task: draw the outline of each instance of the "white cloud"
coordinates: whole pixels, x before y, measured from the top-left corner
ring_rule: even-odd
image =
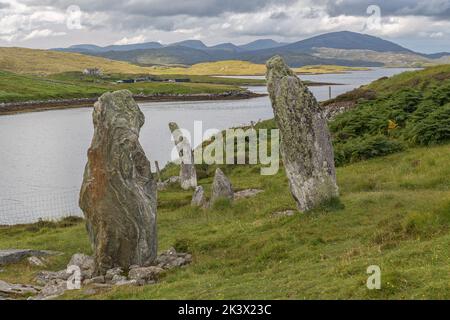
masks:
[[[130,37],[131,38],[125,37],[119,40],[114,43],[116,45],[122,45],[133,44],[142,43],[146,41],[146,37],[143,35],[136,35],[138,36]]]
[[[34,30],[24,37],[23,40],[30,40],[30,39],[46,37],[53,36],[59,36],[66,35],[66,33],[64,32],[56,32],[49,29],[43,29],[39,30]]]

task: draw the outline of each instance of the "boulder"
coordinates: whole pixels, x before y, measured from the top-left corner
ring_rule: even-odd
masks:
[[[156,182],[151,172],[151,166],[139,142],[139,132],[144,123],[144,116],[128,90],[103,94],[94,105],[93,117],[94,127],[94,136],[88,152],[88,162],[86,166],[80,194],[80,206],[86,218],[88,231],[94,252],[95,274],[103,274],[108,270],[115,267],[121,267],[126,270],[132,264],[145,265],[151,265],[157,257],[156,215],[157,211],[157,192]]]
[[[40,285],[45,285],[50,282],[54,280],[63,280],[65,281],[69,279],[70,275],[70,274],[65,271],[67,270],[62,270],[60,271],[55,271],[57,272],[49,271],[42,271],[38,272],[35,278],[35,281]]]
[[[19,296],[24,296],[37,294],[41,288],[34,286],[22,284],[13,284],[0,280],[0,294],[4,296],[12,297]]]
[[[232,200],[234,199],[234,192],[231,183],[227,177],[224,174],[220,168],[216,169],[212,187],[211,204],[213,204],[217,199],[222,198],[226,198]]]
[[[71,266],[78,266],[80,269],[83,278],[90,278],[93,276],[95,269],[95,263],[93,258],[84,254],[78,253],[73,255],[67,266],[68,268]]]
[[[203,187],[201,186],[197,186],[194,193],[191,201],[191,205],[193,206],[202,207],[206,206],[206,201]]]
[[[180,184],[182,189],[186,190],[197,187],[197,178],[193,154],[191,146],[187,138],[183,136],[182,132],[177,124],[173,122],[169,123],[169,128],[171,132],[179,155],[180,161]]]
[[[339,196],[336,181],[334,158],[332,143],[327,123],[320,106],[313,95],[294,72],[287,66],[281,57],[277,56],[267,61],[267,84],[276,122],[280,131],[280,149],[289,183],[290,189],[299,209],[304,212],[313,209],[321,204]]]
[[[185,253],[177,253],[175,249],[174,248],[170,248],[170,249],[160,254],[157,259],[157,266],[163,269],[172,269],[176,267],[180,267],[188,264],[192,262],[192,255]]]

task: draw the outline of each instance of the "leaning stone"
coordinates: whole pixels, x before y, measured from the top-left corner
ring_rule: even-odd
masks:
[[[102,274],[113,267],[120,267],[127,269],[131,264],[150,265],[155,261],[157,254],[156,218],[157,206],[156,182],[153,177],[150,164],[139,142],[139,132],[144,123],[144,116],[128,90],[103,94],[95,104],[93,113],[94,125],[94,136],[88,154],[88,162],[86,167],[80,195],[80,206],[83,211],[87,221],[87,228],[94,251],[95,265],[95,273]]]
[[[212,187],[211,204],[213,204],[217,199],[222,198],[226,198],[232,200],[233,200],[234,196],[234,192],[231,183],[227,177],[224,174],[220,168],[216,169]]]
[[[192,149],[188,139],[184,137],[179,127],[175,122],[169,123],[169,128],[173,136],[178,153],[181,161],[180,166],[180,184],[182,189],[187,190],[191,188],[195,188],[197,185],[197,177],[194,160]]]
[[[326,120],[323,116],[320,106],[313,95],[292,70],[290,70],[281,57],[277,56],[267,61],[267,84],[276,122],[280,131],[281,142],[280,147],[292,195],[297,203],[299,210],[308,211],[323,203],[339,196],[336,178],[333,149],[330,135]]]
[[[206,201],[204,192],[204,188],[201,186],[197,186],[197,188],[196,188],[191,201],[191,205],[193,206],[202,207],[206,206]]]
[[[131,270],[130,270],[128,275],[129,279],[138,281],[142,280],[146,282],[153,281],[157,281],[160,274],[164,272],[165,271],[161,268],[153,266],[149,267],[145,267],[135,268]]]

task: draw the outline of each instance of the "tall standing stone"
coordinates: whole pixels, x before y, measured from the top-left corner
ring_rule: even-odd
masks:
[[[211,203],[211,204],[215,204],[213,203],[220,198],[226,198],[230,200],[234,200],[234,193],[232,185],[230,181],[225,175],[220,168],[216,168],[215,174],[212,186]]]
[[[144,123],[144,116],[128,90],[103,94],[95,104],[93,113],[94,133],[92,142],[88,152],[88,162],[86,166],[80,196],[80,207],[83,211],[87,221],[87,228],[94,251],[95,269],[96,274],[103,274],[109,269],[116,267],[127,268],[132,265],[148,266],[156,260],[157,254],[157,241],[156,222],[157,200],[156,184],[152,176],[150,163],[145,154],[139,142],[139,132]]]
[[[169,128],[171,132],[174,139],[175,145],[177,149],[181,163],[180,164],[180,184],[182,189],[186,190],[197,187],[197,178],[193,154],[191,146],[187,138],[183,136],[182,132],[177,124],[173,122],[169,123]]]
[[[267,83],[276,122],[280,131],[281,142],[280,147],[286,172],[289,182],[291,192],[297,203],[298,207],[301,211],[310,210],[327,201],[339,196],[335,173],[334,156],[330,133],[327,124],[320,111],[320,107],[314,96],[296,75],[285,63],[281,57],[277,56],[267,61]]]

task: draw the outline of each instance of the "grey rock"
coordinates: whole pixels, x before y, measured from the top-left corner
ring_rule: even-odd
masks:
[[[212,187],[211,204],[212,204],[217,200],[220,198],[226,198],[232,200],[234,199],[234,193],[233,188],[230,181],[229,180],[224,174],[220,168],[216,169]]]
[[[60,254],[57,252],[46,250],[42,250],[20,249],[7,249],[5,250],[0,250],[0,265],[12,264],[17,263],[28,257],[34,256],[36,257],[40,257],[53,255]]]
[[[7,297],[21,296],[32,295],[37,294],[41,288],[34,286],[22,284],[13,284],[0,280],[0,294]]]
[[[41,259],[35,256],[32,256],[27,258],[28,263],[32,266],[39,267],[44,267],[46,265],[44,261]]]
[[[130,270],[128,275],[129,279],[138,281],[142,280],[146,283],[150,281],[157,281],[160,274],[164,272],[164,269],[163,269],[159,267],[151,266],[149,267],[141,267]]]
[[[180,184],[182,189],[187,190],[191,188],[195,188],[197,185],[197,177],[192,149],[190,144],[186,137],[184,137],[179,127],[175,122],[169,123],[169,128],[173,136],[176,148],[177,148],[181,163],[180,164]]]
[[[331,199],[339,196],[336,180],[333,149],[331,139],[326,120],[323,116],[320,106],[312,94],[292,70],[290,70],[281,57],[277,56],[267,61],[267,84],[276,122],[280,131],[281,142],[280,147],[282,157],[292,194],[300,211],[308,211]]]
[[[83,211],[87,221],[87,228],[94,251],[95,267],[96,274],[103,274],[108,270],[114,267],[121,267],[125,269],[134,264],[143,265],[151,265],[157,257],[157,236],[156,232],[157,194],[156,182],[151,172],[151,166],[139,142],[139,132],[144,123],[144,116],[128,90],[103,94],[95,104],[93,113],[94,125],[94,136],[88,154],[88,162],[86,166],[83,182],[80,194],[80,206]]]
[[[90,278],[93,276],[95,269],[95,263],[93,258],[84,254],[80,253],[77,253],[72,256],[70,261],[67,266],[68,268],[71,266],[78,266],[80,269],[83,278]]]
[[[202,207],[206,206],[207,201],[206,200],[204,192],[204,188],[201,186],[197,186],[194,193],[191,201],[191,205],[194,206]]]
[[[294,216],[297,212],[293,210],[286,210],[284,211],[274,212],[272,215],[272,216],[277,217],[283,217]]]
[[[70,274],[65,271],[67,270],[62,270],[60,271],[55,271],[57,272],[49,271],[42,271],[38,272],[35,278],[35,281],[40,285],[45,285],[51,281],[56,280],[63,280],[65,281],[69,279],[70,275]]]
[[[67,286],[67,282],[63,280],[52,280],[44,286],[37,296],[35,296],[29,299],[36,300],[48,300],[56,298],[60,296],[65,293],[68,289]]]
[[[176,267],[180,267],[188,264],[192,262],[192,255],[185,253],[177,253],[175,249],[174,248],[170,248],[170,249],[165,252],[164,252],[158,256],[157,261],[157,266],[161,268],[166,270],[175,268]]]
[[[234,200],[237,200],[245,198],[253,197],[262,192],[263,192],[263,190],[257,189],[246,189],[234,193]]]
[[[116,276],[123,276],[124,272],[122,268],[118,267],[110,269],[106,272],[105,277],[106,280],[110,281]]]
[[[84,280],[83,283],[84,285],[97,284],[104,284],[106,281],[105,276],[99,276],[95,277],[92,277],[94,278]]]
[[[114,275],[110,281],[111,283],[115,285],[119,283],[122,283],[128,280],[126,276],[120,275]]]
[[[114,283],[115,286],[130,286],[132,285],[137,286],[135,285],[140,285],[138,281],[136,280],[127,280],[126,278],[115,282]]]

